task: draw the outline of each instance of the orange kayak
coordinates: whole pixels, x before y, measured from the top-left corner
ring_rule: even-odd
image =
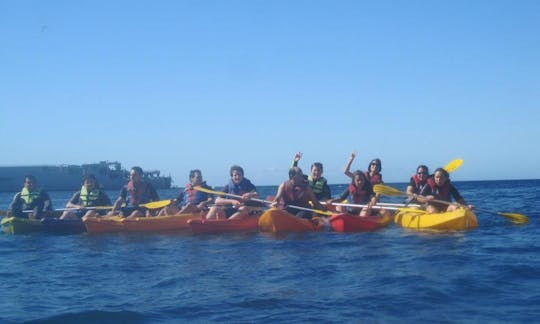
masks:
[[[190,228],[187,222],[191,219],[200,219],[201,215],[198,213],[188,213],[175,216],[167,216],[143,217],[130,219],[117,216],[100,217],[84,218],[83,221],[88,233],[91,234],[117,232],[153,232],[170,231],[187,230]]]
[[[252,216],[242,219],[215,219],[209,220],[195,219],[191,219],[187,222],[194,234],[211,233],[241,232],[247,232],[258,231],[258,224],[259,216]]]
[[[295,216],[281,209],[273,208],[264,212],[260,217],[258,222],[259,230],[262,232],[270,232],[274,233],[287,232],[301,232],[318,231],[321,225],[317,225],[307,219],[303,219]]]

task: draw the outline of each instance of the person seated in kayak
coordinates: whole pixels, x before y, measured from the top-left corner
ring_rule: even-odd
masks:
[[[65,210],[59,219],[78,219],[84,216],[89,217],[94,217],[107,214],[106,210],[102,210],[88,209],[88,207],[105,206],[111,206],[111,201],[108,195],[100,187],[96,177],[94,174],[86,174],[83,179],[83,183],[81,189],[77,191],[66,205],[66,208],[75,209],[73,210]]]
[[[428,183],[429,175],[429,170],[427,166],[423,165],[419,165],[416,170],[416,173],[410,178],[409,183],[406,189],[406,193],[407,192],[411,198],[407,199],[407,204],[414,203],[418,203],[419,201],[413,197],[414,194],[419,195],[425,195],[429,187]]]
[[[203,179],[201,171],[197,169],[190,171],[189,176],[190,181],[173,201],[169,206],[164,207],[159,213],[158,216],[173,215],[178,215],[184,213],[196,213],[206,211],[208,204],[212,203],[213,199],[212,195],[201,191],[195,190],[194,187],[199,186],[208,189],[212,189]]]
[[[309,185],[314,193],[317,200],[321,201],[325,201],[331,198],[331,190],[327,182],[327,179],[322,176],[323,172],[323,164],[319,162],[314,162],[311,166],[311,174],[308,176],[304,175]],[[295,154],[293,160],[292,167],[297,167],[298,163],[302,156],[301,151]]]
[[[152,212],[146,208],[139,206],[141,204],[145,204],[154,201],[158,201],[159,197],[156,191],[150,183],[143,180],[143,169],[137,166],[133,166],[130,171],[130,180],[127,185],[124,186],[121,191],[118,198],[117,198],[109,215],[114,215],[118,214],[121,216],[131,218],[149,216],[153,216]],[[121,206],[125,203],[124,207]]]
[[[437,168],[432,177],[428,179],[428,190],[424,196],[413,195],[413,198],[417,199],[421,202],[427,202],[426,210],[430,213],[435,213],[455,210],[461,206],[465,206],[468,208],[473,208],[473,205],[468,205],[454,185],[451,182],[449,178],[449,173],[443,168]],[[446,203],[440,203],[433,200],[438,200],[448,202]],[[458,203],[459,204],[452,204],[452,198]]]
[[[313,203],[313,207],[317,209],[324,210],[324,208],[317,199],[313,191],[306,180],[302,171],[299,167],[292,167],[289,171],[289,180],[288,180],[279,185],[275,198],[270,207],[276,207],[280,204],[284,205],[286,211],[298,217],[311,219],[314,215],[314,211],[307,211],[289,206],[297,206],[303,208],[312,208],[309,202]]]
[[[244,177],[244,171],[242,167],[234,165],[230,168],[230,176],[231,178],[222,191],[235,196],[242,196],[242,198],[232,197],[233,196],[218,197],[215,202],[216,206],[211,207],[205,219],[222,219],[226,218],[231,219],[241,219],[262,211],[263,204],[250,199],[256,199],[258,195],[256,187],[252,184],[250,180]]]
[[[378,184],[383,184],[383,178],[381,172],[382,168],[381,163],[381,159],[375,158],[370,162],[368,166],[368,170],[364,173],[367,179],[372,186]],[[350,168],[356,156],[356,152],[352,152],[347,162],[346,166],[344,170],[344,174],[353,179],[355,174],[350,172]]]
[[[373,187],[368,180],[365,173],[359,170],[358,170],[353,173],[353,179],[349,185],[340,196],[331,200],[330,202],[340,202],[346,199],[347,204],[364,205],[367,207],[357,207],[351,206],[344,208],[344,206],[337,206],[336,210],[343,213],[346,212],[364,217],[366,216],[383,215],[388,212],[384,209],[380,209],[376,212],[373,212],[372,206],[376,205],[378,201],[378,196],[373,192]]]
[[[15,194],[12,201],[9,206],[7,212],[7,217],[33,218],[40,219],[46,217],[52,216],[53,210],[51,199],[46,191],[38,187],[36,178],[32,175],[25,175],[24,180],[23,187],[21,191]]]

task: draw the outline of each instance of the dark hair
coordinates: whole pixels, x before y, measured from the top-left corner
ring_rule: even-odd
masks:
[[[144,174],[142,168],[138,166],[135,166],[130,169],[133,171],[134,171],[142,176]]]
[[[232,176],[233,171],[237,171],[239,173],[243,176],[244,176],[244,172],[243,168],[237,165],[233,165],[232,167],[231,165],[230,172],[230,176]]]
[[[84,175],[82,183],[83,181],[83,184],[86,180],[90,180],[93,179],[97,184],[97,179],[95,175],[91,173]]]
[[[377,172],[381,172],[382,168],[381,161],[379,158],[376,158],[372,160],[368,165],[367,171],[368,170],[369,172],[371,164],[375,162],[377,166],[376,171]]]
[[[319,162],[314,162],[311,166],[311,170],[314,167],[318,167],[316,168],[320,169],[321,173],[323,172],[323,164]]]
[[[363,188],[366,188],[367,185],[370,185],[370,182],[365,174],[365,173],[360,170],[357,170],[353,172],[353,177],[351,181],[352,184],[354,184],[354,179],[357,175],[358,176],[361,178],[362,178],[363,186]]]
[[[201,176],[202,178],[202,172],[198,169],[194,169],[190,171],[189,176],[190,179],[194,177],[196,173],[199,173]]]
[[[434,173],[434,174],[438,172],[441,172],[445,177],[445,178],[449,179],[450,177],[448,172],[443,168],[437,168]]]
[[[427,166],[425,165],[419,165],[416,169],[417,172],[419,168],[420,169],[421,169],[426,172],[426,175],[429,175],[429,170]]]
[[[24,178],[24,180],[28,179],[32,181],[32,182],[36,182],[37,181],[35,176],[33,175],[25,175]]]
[[[297,175],[299,174],[303,175],[303,174],[302,170],[298,167],[291,167],[289,170],[289,179],[291,179]]]

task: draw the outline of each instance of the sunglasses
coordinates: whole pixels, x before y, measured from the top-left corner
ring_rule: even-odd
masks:
[[[421,171],[416,173],[419,175],[424,174],[428,174],[425,172]]]

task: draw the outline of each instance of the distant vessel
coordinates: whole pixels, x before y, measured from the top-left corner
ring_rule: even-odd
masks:
[[[30,166],[10,166],[0,167],[0,191],[5,192],[18,192],[22,187],[25,175],[34,175],[36,178],[40,187],[49,191],[75,191],[80,189],[83,176],[90,173],[94,174],[97,178],[102,188],[110,190],[121,189],[129,180],[129,171],[122,168],[121,164],[117,162],[102,161],[97,163],[78,165],[52,165]],[[157,189],[169,189],[171,186],[171,176],[160,176],[160,171],[155,170],[145,171],[144,178],[151,183]]]

